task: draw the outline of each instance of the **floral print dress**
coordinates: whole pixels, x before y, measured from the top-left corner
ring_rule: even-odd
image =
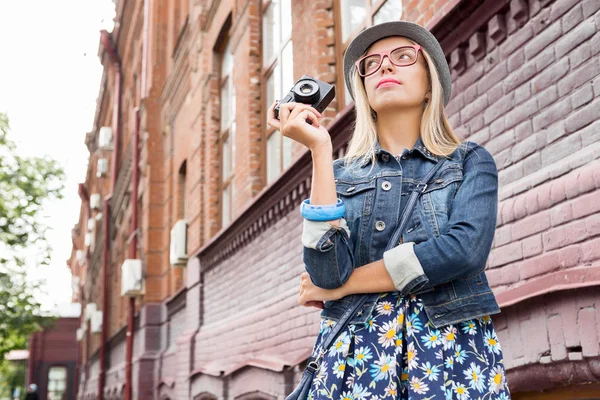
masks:
[[[373,313],[364,325],[348,325],[325,354],[313,381],[308,399],[361,400],[398,399],[491,399],[510,400],[500,345],[490,317],[484,317],[437,329],[429,322],[420,299],[411,295],[401,298],[397,292],[381,293]],[[321,323],[313,355],[319,354],[321,344],[335,325],[334,321],[324,318]]]

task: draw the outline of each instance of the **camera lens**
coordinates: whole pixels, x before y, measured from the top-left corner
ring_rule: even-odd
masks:
[[[301,92],[305,95],[307,95],[311,93],[313,89],[312,88],[310,85],[304,84],[300,89]]]
[[[310,79],[303,79],[296,84],[293,89],[294,96],[296,101],[306,104],[312,104],[316,102],[320,99],[319,90],[319,85],[314,81]]]

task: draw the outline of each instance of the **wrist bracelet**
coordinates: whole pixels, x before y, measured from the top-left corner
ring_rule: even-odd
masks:
[[[331,221],[339,219],[343,217],[345,213],[345,205],[341,199],[338,199],[337,203],[333,205],[312,205],[309,203],[310,199],[307,199],[302,202],[301,207],[301,213],[304,218],[311,221]]]

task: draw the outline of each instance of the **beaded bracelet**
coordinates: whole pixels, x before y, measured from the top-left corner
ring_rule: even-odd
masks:
[[[304,218],[311,221],[331,221],[339,219],[343,217],[345,213],[345,205],[341,199],[338,199],[337,203],[333,205],[312,205],[309,203],[310,199],[307,199],[302,202],[301,207],[301,213]]]

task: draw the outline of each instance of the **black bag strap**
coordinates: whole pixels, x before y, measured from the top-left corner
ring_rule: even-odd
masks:
[[[426,189],[429,182],[444,162],[442,159],[431,169],[422,181],[418,182],[412,192],[407,204],[402,212],[400,223],[395,230],[386,248],[386,252],[397,245],[405,227],[419,197]],[[320,352],[316,357],[309,358],[307,365],[308,369],[316,371],[317,370],[321,359],[340,333],[348,324],[352,318],[365,303],[370,296],[369,293],[361,296],[349,309],[344,312],[335,326],[322,344]]]

